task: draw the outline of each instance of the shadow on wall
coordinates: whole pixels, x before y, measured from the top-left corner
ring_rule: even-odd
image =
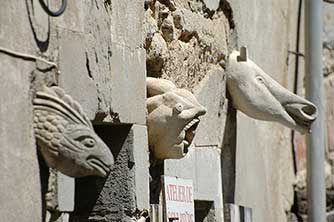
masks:
[[[128,150],[128,145],[129,141],[127,139],[132,125],[95,125],[94,128],[96,132],[107,145],[108,147],[112,147],[112,153],[115,158],[115,163],[111,170],[111,172],[107,178],[91,177],[77,178],[75,184],[75,210],[70,219],[79,219],[79,221],[86,220],[95,216],[108,216],[113,219],[124,218],[124,209],[132,209],[135,202],[134,198],[131,194],[131,181],[126,181],[130,178],[129,174],[134,165],[133,157],[130,156],[132,152]]]
[[[223,193],[224,203],[234,203],[235,188],[236,178],[235,172],[236,166],[236,145],[237,133],[236,135],[237,120],[236,109],[232,106],[231,97],[227,90],[228,108],[224,132],[223,142],[221,156],[222,175],[223,189]]]

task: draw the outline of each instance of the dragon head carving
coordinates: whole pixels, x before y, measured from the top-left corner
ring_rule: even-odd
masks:
[[[44,158],[49,166],[56,169],[65,174],[72,177],[95,176],[105,177],[110,171],[110,169],[114,162],[113,156],[110,150],[107,146],[98,136],[94,131],[93,127],[90,121],[83,111],[79,103],[75,101],[59,87],[42,87],[44,88],[36,93],[36,97],[33,101],[34,113],[34,130],[37,144]]]

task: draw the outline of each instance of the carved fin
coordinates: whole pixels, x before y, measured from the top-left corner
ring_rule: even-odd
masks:
[[[58,87],[53,87],[49,88],[45,87],[43,90],[36,93],[36,97],[34,100],[34,104],[35,108],[48,107],[48,110],[52,110],[56,111],[76,123],[81,123],[91,128],[93,128],[90,121],[85,114],[79,104],[75,101],[68,95],[66,95],[62,89]]]
[[[68,104],[82,116],[86,123],[88,123],[91,128],[93,128],[93,127],[90,120],[89,119],[86,115],[81,106],[81,105],[70,96],[66,94],[65,94],[64,90],[59,87],[55,86],[51,87],[51,89],[62,99]]]

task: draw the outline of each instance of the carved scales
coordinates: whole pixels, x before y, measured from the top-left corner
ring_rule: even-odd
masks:
[[[48,165],[69,176],[78,177],[94,175],[99,176],[106,176],[109,172],[114,160],[110,150],[96,134],[90,121],[83,111],[79,103],[74,100],[59,87],[45,87],[36,93],[36,97],[33,102],[34,110],[34,131],[38,146]]]

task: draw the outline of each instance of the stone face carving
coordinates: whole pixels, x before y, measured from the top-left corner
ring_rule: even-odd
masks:
[[[33,101],[34,113],[34,131],[38,147],[49,167],[54,168],[67,175],[72,177],[95,176],[105,177],[109,173],[110,169],[114,162],[113,156],[110,150],[100,138],[96,134],[90,121],[83,111],[79,103],[75,101],[68,95],[66,95],[62,89],[58,87],[42,87],[44,88],[36,93],[36,97]]]
[[[240,51],[234,51],[230,54],[227,66],[227,86],[232,98],[234,107],[247,115],[255,119],[278,122],[288,127],[299,131],[302,133],[308,132],[312,123],[317,118],[317,109],[315,105],[301,97],[287,90],[274,80],[252,61],[247,56],[247,49],[243,46]]]
[[[150,149],[156,159],[178,159],[184,157],[186,154],[195,134],[196,129],[200,121],[199,116],[206,114],[206,109],[200,104],[192,93],[187,90],[178,88],[171,82],[167,80],[147,77],[147,90],[148,98],[146,104],[148,113],[147,117],[148,135]]]

